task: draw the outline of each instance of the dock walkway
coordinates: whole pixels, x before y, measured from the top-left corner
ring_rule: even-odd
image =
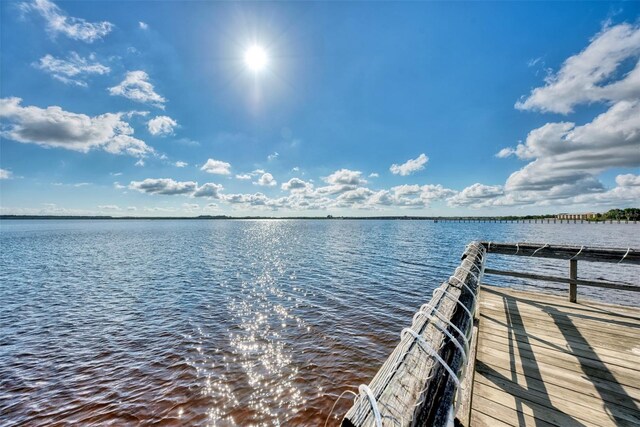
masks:
[[[483,285],[480,291],[479,329],[471,405],[471,426],[635,426],[640,425],[640,308],[580,301],[572,304],[563,297]]]

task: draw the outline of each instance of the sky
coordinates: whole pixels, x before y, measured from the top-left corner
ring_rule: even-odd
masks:
[[[142,216],[253,215],[276,216],[375,215],[517,215],[595,211],[640,206],[640,2],[291,2],[65,1],[35,0],[0,2],[0,212],[4,214],[40,214]]]

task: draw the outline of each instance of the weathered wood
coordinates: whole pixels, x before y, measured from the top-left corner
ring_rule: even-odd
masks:
[[[506,243],[482,242],[488,253],[492,253],[521,256],[531,256],[539,258],[550,258],[570,260],[570,259],[587,261],[631,264],[640,265],[640,249],[636,248],[609,248],[595,247],[591,248],[582,246],[554,245],[539,243]]]
[[[443,426],[448,420],[456,392],[455,384],[444,367],[424,349],[422,344],[407,332],[368,386],[376,401],[376,405],[385,420],[392,420],[393,425],[412,426]],[[485,250],[483,246],[476,243],[469,245],[462,257],[460,267],[450,279],[443,283],[429,303],[441,314],[434,316],[435,321],[423,314],[415,315],[411,327],[444,361],[456,374],[462,371],[464,359],[458,348],[436,324],[440,325],[462,344],[463,341],[453,327],[446,325],[448,321],[467,335],[474,324],[466,311],[473,313],[478,289],[482,274]],[[371,402],[365,395],[359,395],[342,422],[342,426],[376,426]]]
[[[577,264],[578,260],[572,259],[568,262],[570,262],[570,271],[569,294],[569,301],[573,303],[577,303]],[[640,290],[640,288],[637,289]]]
[[[468,371],[461,384],[460,394],[458,398],[460,402],[456,414],[456,419],[461,426],[469,426],[471,423],[472,395],[473,385],[475,374],[475,361],[477,349],[478,337],[478,320],[475,319],[473,328],[472,341],[470,346]]]
[[[583,286],[595,287],[621,290],[635,292],[640,292],[640,286],[604,281],[598,281],[554,276],[550,276],[531,273],[516,272],[516,271],[501,270],[486,268],[485,270],[485,274],[507,276],[552,282],[573,284]]]
[[[511,425],[591,425],[634,426],[640,424],[640,365],[638,361],[640,346],[640,308],[625,308],[591,302],[571,303],[564,298],[528,292],[483,285],[480,300],[480,325],[472,406],[472,420],[480,420],[480,425],[494,418]],[[615,320],[616,309],[621,317]]]

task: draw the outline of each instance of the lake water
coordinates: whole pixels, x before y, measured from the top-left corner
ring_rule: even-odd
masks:
[[[424,221],[317,221],[313,220],[201,221],[16,220],[0,222],[0,417],[2,425],[98,424],[129,425],[161,422],[165,425],[322,425],[339,393],[369,381],[398,341],[400,329],[410,324],[413,313],[431,297],[431,291],[452,273],[466,244],[471,240],[518,241],[595,246],[640,247],[640,224],[547,224],[435,223]],[[568,262],[489,255],[488,265],[498,268],[524,269],[568,276]],[[638,267],[580,262],[579,276],[637,283]],[[594,298],[640,305],[638,294],[610,291],[603,293],[579,286],[578,298]],[[523,286],[524,280],[487,277],[487,283]],[[343,398],[334,412],[342,416],[352,402]],[[548,284],[547,292],[567,293],[565,286]]]

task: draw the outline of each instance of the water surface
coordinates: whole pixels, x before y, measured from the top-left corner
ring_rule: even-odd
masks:
[[[466,244],[471,240],[514,241],[640,248],[640,226],[628,224],[542,224],[436,223],[424,221],[339,221],[289,220],[235,221],[13,220],[0,222],[0,417],[4,426],[66,424],[127,425],[159,423],[166,425],[315,425],[324,423],[337,396],[344,390],[369,381],[397,342],[400,329],[410,324],[413,313],[431,297],[431,291],[452,273]],[[491,267],[529,270],[567,276],[567,262],[491,255],[488,260]],[[579,277],[637,282],[637,267],[579,263]],[[640,305],[637,294],[579,288],[579,297]],[[525,280],[492,277],[487,282],[523,287]],[[341,416],[349,408],[350,400],[343,399],[334,411]],[[566,294],[566,286],[547,284],[546,291]]]

